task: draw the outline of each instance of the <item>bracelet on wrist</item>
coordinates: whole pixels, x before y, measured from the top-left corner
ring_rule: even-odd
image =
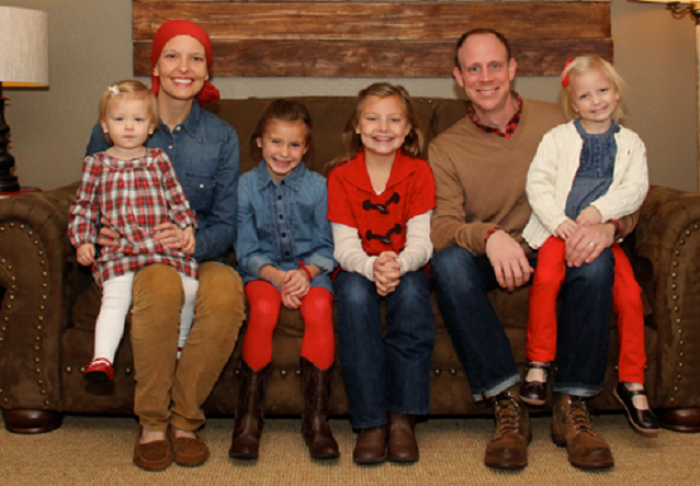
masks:
[[[313,275],[312,275],[310,270],[305,266],[305,260],[303,261],[299,261],[299,265],[298,268],[304,271],[306,274],[308,278],[308,279],[310,283],[313,279]]]
[[[503,228],[499,226],[494,226],[486,232],[484,239],[484,244],[487,245],[485,244],[489,241],[488,240],[496,231],[503,230]]]
[[[614,219],[612,219],[608,221],[615,226],[614,239],[616,240],[621,237],[620,236],[622,232],[622,226],[620,222]]]

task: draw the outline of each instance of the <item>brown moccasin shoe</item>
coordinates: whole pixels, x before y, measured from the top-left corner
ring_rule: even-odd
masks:
[[[495,400],[496,433],[487,446],[485,454],[485,463],[489,468],[520,469],[526,467],[528,463],[527,449],[532,437],[529,420],[529,415],[525,407],[520,400],[510,393],[506,392],[498,395]]]
[[[590,416],[585,402],[582,398],[562,394],[555,397],[551,433],[553,442],[558,446],[567,448],[569,462],[575,467],[587,469],[612,467],[614,463],[612,453],[607,443],[594,431],[590,422]]]
[[[190,467],[198,466],[206,462],[210,455],[209,449],[197,431],[194,431],[196,438],[190,438],[184,437],[176,438],[170,426],[168,429],[168,435],[172,445],[172,449],[175,462],[181,466]]]
[[[147,471],[157,471],[164,470],[172,464],[173,460],[173,454],[169,440],[161,440],[144,443],[139,443],[143,429],[139,424],[134,453],[133,462],[138,466]]]

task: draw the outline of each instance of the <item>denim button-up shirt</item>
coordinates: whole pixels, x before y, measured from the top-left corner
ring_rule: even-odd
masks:
[[[161,122],[158,128],[146,143],[147,147],[156,147],[165,151],[171,159],[173,167],[189,201],[191,209],[196,212],[200,225],[196,233],[196,250],[193,258],[200,262],[212,260],[225,262],[224,253],[231,249],[236,239],[236,228],[239,168],[239,147],[237,134],[232,127],[194,102],[188,117],[171,131],[168,126]],[[104,151],[110,147],[99,124],[93,128],[86,155]]]
[[[254,169],[242,175],[239,187],[238,222],[238,236],[236,244],[236,253],[244,283],[261,278],[257,274],[264,265],[271,265],[285,272],[299,267],[299,261],[305,261],[306,265],[314,264],[325,271],[316,277],[310,282],[312,287],[322,287],[332,291],[329,273],[334,269],[332,233],[330,223],[327,219],[327,187],[325,178],[318,173],[307,170],[303,163],[299,164],[291,174],[277,184],[272,181],[263,161]]]

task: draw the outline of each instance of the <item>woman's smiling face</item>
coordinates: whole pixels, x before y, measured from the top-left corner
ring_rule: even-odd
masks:
[[[188,35],[179,35],[169,40],[164,47],[156,65],[153,70],[153,74],[159,78],[160,90],[159,96],[163,94],[173,99],[184,101],[194,99],[204,86],[204,82],[209,79],[207,64],[204,46],[196,39]]]

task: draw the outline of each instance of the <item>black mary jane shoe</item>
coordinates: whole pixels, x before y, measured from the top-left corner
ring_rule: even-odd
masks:
[[[640,395],[646,395],[646,391],[640,390],[631,391],[627,388],[624,383],[619,383],[614,390],[614,395],[625,409],[630,423],[633,427],[644,435],[652,437],[657,435],[660,428],[659,423],[657,418],[651,409],[639,409],[634,406],[633,401],[633,396]]]
[[[541,406],[545,405],[547,398],[547,387],[548,373],[551,366],[549,363],[544,364],[532,362],[528,362],[528,369],[541,369],[544,373],[544,382],[534,381],[529,382],[527,381],[523,382],[520,388],[520,399],[527,404],[533,406]]]

